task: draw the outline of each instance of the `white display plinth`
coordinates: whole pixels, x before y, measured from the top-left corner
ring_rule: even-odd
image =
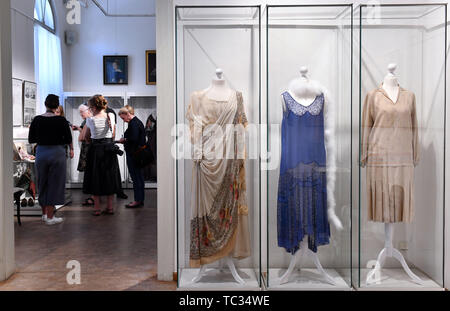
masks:
[[[179,285],[179,290],[221,290],[219,291],[228,290],[252,290],[259,291],[260,289],[255,271],[252,269],[237,269],[237,271],[240,276],[246,283],[242,285],[236,282],[231,272],[227,269],[220,270],[216,268],[208,268],[205,273],[205,274],[198,282],[194,283],[192,281],[199,273],[200,269],[182,269],[179,276],[180,280]]]
[[[429,290],[441,291],[444,289],[437,284],[437,283],[428,277],[428,276],[418,269],[414,268],[411,269],[420,279],[424,281],[424,285],[420,285],[414,282],[406,273],[402,268],[382,268],[380,282],[369,283],[369,285],[361,284],[361,287],[357,290],[393,290],[406,291],[404,290],[412,291],[416,290],[419,291],[431,291]],[[367,275],[372,269],[361,269],[361,280],[366,280]]]
[[[280,284],[281,277],[287,269],[269,269],[269,290],[341,290],[352,290],[350,286],[345,281],[343,277],[334,269],[324,269],[335,281],[337,285],[332,285],[326,281],[317,269],[309,268],[303,268],[301,269],[297,269],[293,271],[287,283]]]

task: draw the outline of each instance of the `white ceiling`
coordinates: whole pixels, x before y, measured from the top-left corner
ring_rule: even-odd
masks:
[[[104,10],[108,12],[108,14],[115,15],[119,14],[120,15],[128,15],[151,14],[155,14],[155,0],[96,0],[102,6]],[[94,3],[90,4],[95,7]]]

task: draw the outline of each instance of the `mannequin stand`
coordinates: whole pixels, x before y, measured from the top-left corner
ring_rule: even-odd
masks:
[[[236,268],[232,259],[230,256],[228,256],[221,259],[220,258],[219,265],[219,269],[222,273],[224,271],[224,267],[226,264],[230,270],[233,276],[237,283],[244,285],[245,281],[241,278],[237,272]],[[207,265],[202,265],[198,274],[192,281],[192,283],[196,283],[205,275],[207,267]]]
[[[385,223],[385,246],[378,256],[376,264],[373,270],[368,273],[366,280],[366,286],[373,282],[379,282],[381,269],[384,264],[387,257],[392,257],[398,260],[401,264],[403,268],[410,278],[419,285],[423,285],[423,281],[416,275],[414,274],[408,266],[402,254],[398,250],[393,247],[393,223]]]
[[[308,247],[308,243],[305,238],[300,244],[300,248],[291,259],[289,266],[287,270],[280,279],[280,284],[284,284],[287,283],[296,265],[296,262],[299,257],[300,261],[304,256],[311,258],[315,265],[318,270],[325,280],[332,285],[336,286],[337,284],[336,282],[323,268],[316,253],[312,252]]]

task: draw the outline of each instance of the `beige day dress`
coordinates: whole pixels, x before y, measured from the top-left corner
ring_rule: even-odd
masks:
[[[227,101],[218,101],[208,98],[206,91],[197,91],[192,94],[186,117],[189,122],[194,161],[192,183],[190,231],[190,267],[196,267],[216,261],[226,256],[230,256],[240,259],[250,256],[250,238],[248,220],[248,208],[246,194],[245,165],[245,129],[247,121],[241,92],[233,91]]]
[[[415,97],[414,93],[400,87],[398,98],[395,103],[390,99],[382,86],[369,92],[365,98],[362,117],[361,166],[366,168],[366,176],[368,220],[377,222],[390,223],[401,222],[410,223],[414,217],[414,168],[418,163],[419,159],[418,128]]]

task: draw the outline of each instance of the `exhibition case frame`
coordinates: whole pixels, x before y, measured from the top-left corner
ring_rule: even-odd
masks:
[[[312,5],[266,5],[266,73],[267,159],[268,157],[266,195],[267,204],[266,227],[266,264],[264,272],[265,287],[270,290],[351,290],[352,263],[351,259],[352,229],[351,217],[352,209],[351,193],[352,185],[351,161],[352,155],[352,79],[353,35],[353,4]],[[288,230],[291,238],[299,233],[295,230],[301,230],[305,234],[295,253],[287,251],[282,236],[289,224],[279,219],[289,208],[282,203],[285,195],[281,196],[281,175],[280,171],[283,160],[283,153],[296,147],[282,134],[293,121],[289,116],[295,109],[282,108],[286,101],[282,94],[292,93],[291,86],[297,84],[301,87],[319,88],[321,94],[325,94],[325,118],[330,125],[324,132],[331,131],[325,140],[328,158],[336,158],[326,165],[328,204],[329,214],[332,209],[341,223],[342,227],[330,221],[329,242],[317,247],[316,252],[308,249],[307,237],[322,233],[309,231],[304,222],[309,216],[302,216],[303,225],[295,225]],[[294,207],[293,213],[316,213],[316,203]],[[286,192],[298,199],[310,191],[308,187],[300,188]],[[294,139],[302,145],[302,133]],[[320,145],[321,141],[314,141],[312,147]],[[305,122],[302,115],[296,122]],[[335,197],[335,208],[332,202]],[[284,139],[286,146],[282,148]],[[308,83],[302,84],[301,79]]]
[[[358,181],[359,189],[353,193],[353,260],[354,264],[353,285],[357,290],[442,290],[444,286],[444,254],[445,188],[446,126],[447,4],[383,4],[375,6],[361,5],[355,10],[355,40],[358,46],[358,63],[353,67],[359,78],[354,84],[354,97],[359,99],[359,109],[354,109],[354,127],[356,134],[353,141],[354,150],[358,153],[358,161],[353,162],[353,178]],[[397,84],[398,93],[388,93],[389,80]],[[392,110],[399,114],[390,120]],[[402,123],[402,117],[407,116],[406,123]],[[388,137],[381,140],[376,137]],[[399,153],[399,146],[403,146]]]
[[[261,231],[260,190],[261,185],[260,162],[260,147],[259,126],[261,118],[261,5],[222,5],[174,6],[175,30],[175,68],[176,102],[175,130],[177,138],[175,147],[176,169],[177,284],[179,289],[230,290],[239,289],[260,290],[261,286]],[[195,236],[195,224],[190,220],[192,212],[197,213],[198,206],[194,203],[193,187],[200,187],[194,177],[201,173],[190,157],[191,141],[185,131],[188,115],[192,108],[190,104],[196,94],[206,94],[206,87],[217,82],[223,83],[236,93],[238,112],[239,102],[243,102],[243,113],[240,118],[247,119],[245,135],[245,158],[241,172],[245,171],[245,182],[248,213],[243,215],[240,208],[237,218],[242,226],[241,217],[248,219],[248,228],[237,231],[236,245],[240,244],[239,236],[244,237],[248,232],[249,253],[238,260],[235,246],[231,256],[218,255],[216,260],[209,260],[206,265],[201,259],[199,265],[192,264],[192,247],[191,237]],[[228,103],[232,101],[234,95],[230,95]],[[231,192],[236,189],[230,185]],[[201,243],[208,243],[200,238]],[[234,163],[231,159],[226,163]],[[206,249],[206,244],[200,244]]]

